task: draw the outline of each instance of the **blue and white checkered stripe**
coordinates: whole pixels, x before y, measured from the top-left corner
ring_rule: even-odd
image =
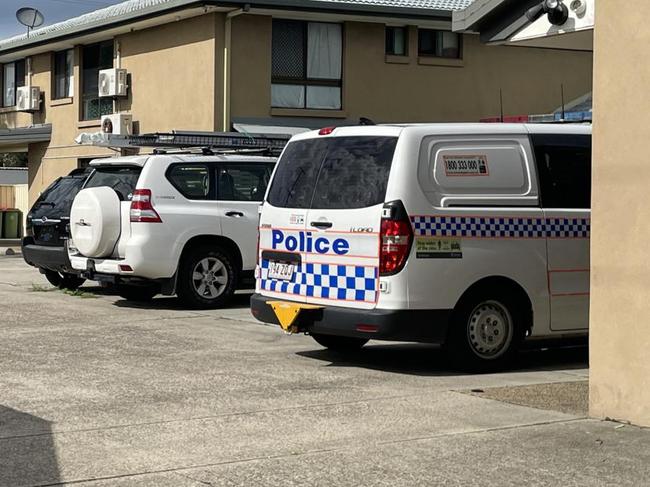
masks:
[[[262,290],[324,299],[372,302],[377,301],[377,287],[378,269],[374,267],[312,263],[303,263],[298,265],[291,281],[268,279],[269,260],[262,260],[260,282]]]
[[[546,233],[549,238],[590,238],[590,220],[583,218],[548,218],[546,221]]]
[[[479,238],[590,238],[590,220],[583,218],[559,218],[515,217],[437,216],[412,216],[411,219],[416,236],[458,237]]]

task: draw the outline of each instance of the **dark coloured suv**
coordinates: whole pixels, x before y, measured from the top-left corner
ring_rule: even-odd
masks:
[[[70,264],[65,244],[69,234],[69,220],[72,203],[76,195],[81,189],[91,171],[84,169],[75,169],[69,175],[57,179],[41,194],[27,215],[26,234],[22,242],[22,254],[24,259],[28,264],[38,268],[52,285],[63,288],[76,289],[84,282],[77,271],[73,270]]]

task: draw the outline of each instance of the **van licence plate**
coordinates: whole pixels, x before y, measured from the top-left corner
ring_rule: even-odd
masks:
[[[273,262],[269,262],[269,271],[268,275],[269,279],[284,280],[290,280],[292,279],[295,267],[293,264],[285,263]]]

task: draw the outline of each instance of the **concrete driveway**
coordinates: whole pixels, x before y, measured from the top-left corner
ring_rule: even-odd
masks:
[[[257,323],[248,315],[246,294],[240,295],[231,310],[200,312],[181,310],[174,298],[160,298],[143,307],[106,294],[91,285],[75,296],[52,290],[43,278],[17,257],[0,257],[0,486],[51,485],[62,483],[121,486],[292,485],[640,485],[650,479],[650,433],[634,427],[585,419],[584,400],[587,355],[585,350],[535,351],[522,354],[515,371],[483,376],[459,374],[449,370],[436,349],[428,346],[372,343],[354,356],[340,356],[323,350],[307,336],[285,336],[276,328]]]

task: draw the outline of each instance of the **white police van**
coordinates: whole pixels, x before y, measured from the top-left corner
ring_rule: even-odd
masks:
[[[261,209],[256,292],[251,300],[252,314],[261,321],[279,324],[288,332],[307,332],[321,345],[338,350],[359,348],[371,339],[441,343],[457,366],[488,370],[505,364],[524,339],[585,335],[588,327],[591,148],[591,126],[575,125],[479,124],[432,124],[426,125],[389,125],[328,128],[295,136],[285,149],[276,168]]]

